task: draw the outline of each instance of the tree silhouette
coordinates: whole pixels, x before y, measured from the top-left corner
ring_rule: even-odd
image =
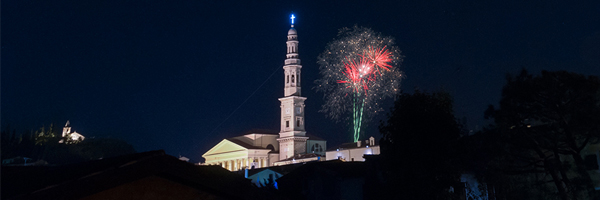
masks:
[[[596,143],[600,137],[600,82],[596,76],[587,76],[563,71],[553,72],[544,71],[538,76],[531,75],[526,70],[522,70],[520,74],[516,76],[507,75],[507,83],[503,89],[499,109],[489,108],[485,113],[487,117],[494,118],[495,126],[491,133],[496,134],[502,148],[497,148],[504,152],[502,158],[504,162],[496,162],[506,171],[511,171],[515,173],[547,173],[555,185],[561,199],[593,199],[594,193],[594,187],[581,154],[582,150],[591,142]],[[569,175],[569,160],[573,163],[576,176]]]
[[[457,158],[453,151],[452,146],[460,136],[461,128],[453,113],[452,98],[447,92],[426,93],[417,91],[413,94],[400,93],[386,121],[380,125],[380,131],[383,136],[381,143],[381,154],[385,156],[388,165],[390,181],[389,186],[394,185],[386,191],[396,193],[398,198],[417,199],[446,199],[451,198],[452,194],[448,192],[450,187],[456,183],[460,175],[460,168],[457,164]]]

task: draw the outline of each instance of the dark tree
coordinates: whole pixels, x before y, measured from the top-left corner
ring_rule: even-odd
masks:
[[[459,167],[456,162],[457,158],[452,147],[461,134],[461,128],[453,113],[453,105],[451,96],[446,92],[426,93],[417,91],[413,94],[402,93],[398,96],[386,122],[380,125],[380,131],[383,136],[381,143],[381,149],[390,170],[390,182],[386,185],[391,186],[387,191],[396,193],[398,198],[415,199],[449,199],[454,196],[448,191],[457,181],[460,175]]]
[[[507,75],[507,85],[503,88],[499,109],[489,108],[485,115],[495,119],[495,127],[490,133],[497,134],[499,145],[498,151],[503,151],[496,163],[496,167],[502,168],[505,172],[516,173],[543,173],[549,175],[557,190],[561,199],[593,199],[594,193],[594,187],[581,153],[584,148],[591,143],[597,143],[600,136],[600,82],[597,77],[591,76],[587,77],[582,75],[563,71],[554,72],[542,71],[541,75],[535,77],[524,70],[517,76]],[[574,171],[576,175],[571,175],[570,171]]]

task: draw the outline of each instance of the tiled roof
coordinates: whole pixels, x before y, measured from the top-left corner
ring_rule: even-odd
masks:
[[[149,177],[158,177],[226,199],[253,199],[263,197],[254,195],[258,194],[251,185],[249,180],[228,171],[219,166],[198,166],[179,160],[175,157],[167,155],[161,150],[134,154],[123,156],[60,166],[28,167],[2,167],[2,199],[78,199],[87,196]],[[240,191],[235,193],[229,191]]]

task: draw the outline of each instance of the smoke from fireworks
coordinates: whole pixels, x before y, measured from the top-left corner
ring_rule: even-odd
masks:
[[[392,37],[384,37],[368,28],[355,26],[351,28],[344,28],[339,31],[338,38],[328,44],[326,50],[319,55],[318,61],[321,78],[315,81],[317,91],[324,92],[325,103],[320,111],[325,113],[329,117],[337,121],[349,119],[352,121],[354,142],[359,140],[362,124],[367,122],[376,114],[382,110],[379,104],[380,100],[394,96],[399,90],[402,73],[398,68],[402,60],[401,52],[395,45]]]

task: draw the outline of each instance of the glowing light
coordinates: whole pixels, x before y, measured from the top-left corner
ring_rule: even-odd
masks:
[[[292,14],[290,18],[291,20],[291,24],[293,25],[294,24],[294,20],[296,17]]]
[[[395,46],[391,37],[384,37],[368,28],[356,27],[350,28],[345,28],[339,31],[338,38],[329,44],[324,52],[319,55],[318,60],[321,78],[316,81],[318,91],[323,91],[326,101],[321,110],[329,117],[337,121],[349,119],[353,125],[352,129],[354,142],[358,141],[363,127],[375,114],[383,110],[377,102],[385,98],[393,97],[399,90],[402,73],[397,67],[402,61],[401,51]]]

